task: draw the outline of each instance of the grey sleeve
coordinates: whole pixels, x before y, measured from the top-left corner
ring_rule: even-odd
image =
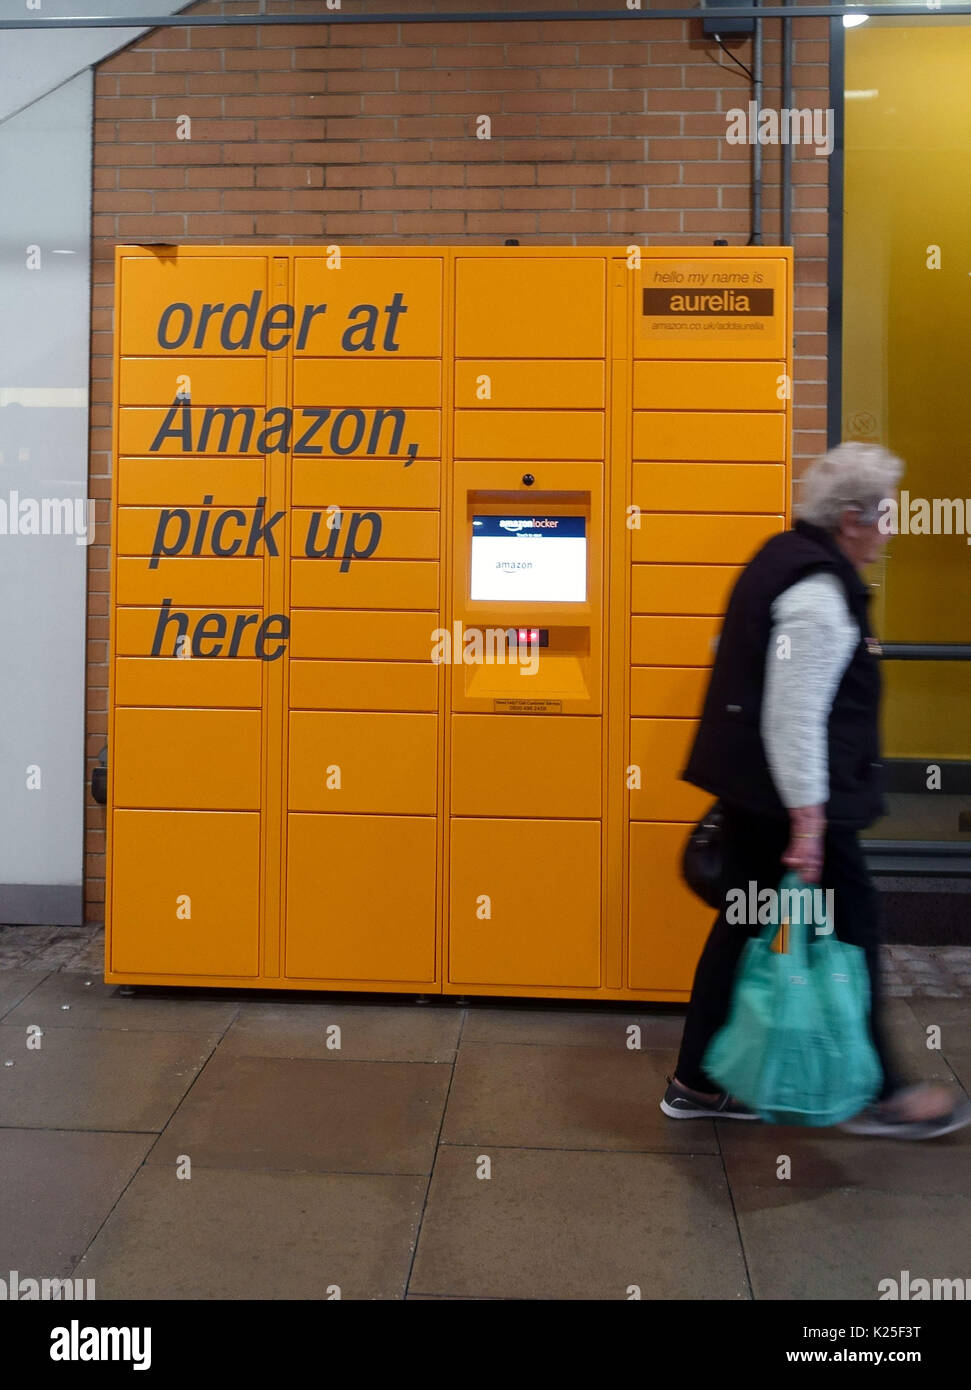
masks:
[[[829,798],[827,727],[833,700],[861,633],[848,608],[842,586],[834,574],[820,573],[798,582],[782,593],[772,605],[772,629],[767,653],[760,728],[771,777],[786,808],[824,804]]]

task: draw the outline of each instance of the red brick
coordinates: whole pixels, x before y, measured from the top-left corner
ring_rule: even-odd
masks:
[[[365,94],[362,98],[364,115],[373,116],[423,115],[432,111],[432,97],[426,94],[383,93],[381,94]],[[346,114],[336,112],[333,114]]]
[[[468,91],[487,92],[505,92],[511,90],[533,90],[538,88],[540,84],[538,72],[534,69],[518,69],[505,67],[500,69],[474,69],[466,71],[464,75],[464,85]]]
[[[209,213],[189,214],[187,221],[187,235],[194,237],[219,238],[224,236],[229,237],[251,235],[254,231],[252,215],[243,214]]]
[[[99,92],[98,83],[106,79],[106,75],[134,73],[148,73],[153,71],[153,54],[135,49],[129,49],[107,59],[99,68],[96,75],[96,96]]]
[[[195,52],[181,51],[179,52],[156,52],[154,59],[154,69],[156,73],[163,72],[183,73],[193,71],[205,71],[222,70],[221,55],[203,51]]]
[[[309,47],[293,50],[293,66],[298,69],[322,72],[337,69],[351,70],[363,67],[363,54],[361,50]]]
[[[327,77],[327,91],[335,93],[346,92],[374,92],[395,90],[395,74],[384,71],[347,73],[335,72],[329,73]],[[432,85],[435,79],[429,79],[423,74],[412,74],[400,73],[402,88],[406,77],[414,77],[418,79],[417,88],[422,91],[426,85]],[[312,90],[307,85],[293,88],[278,88],[278,90]],[[294,73],[291,78],[299,78],[305,75]]]
[[[226,146],[212,143],[204,144],[191,141],[156,142],[147,148],[137,145],[130,147],[137,151],[146,148],[154,152],[154,159],[157,164],[186,165],[215,164],[221,162],[227,150],[240,147]]]
[[[658,235],[682,230],[681,213],[676,211],[615,210],[608,213],[611,234],[632,235]]]
[[[189,93],[242,93],[254,91],[254,75],[242,73],[199,72],[180,79],[183,86],[171,90],[184,90],[187,86]],[[277,77],[277,74],[269,74],[268,79]],[[156,78],[156,82],[162,79]]]
[[[714,111],[718,109],[719,92],[715,89],[707,88],[688,90],[677,88],[651,86],[646,92],[646,109],[651,112],[667,112]],[[736,103],[734,92],[727,102],[728,107]]]
[[[323,39],[331,40],[334,30],[331,26],[296,24],[290,25],[267,25],[259,27],[259,45],[261,49],[285,48],[289,50],[298,50],[319,42]],[[314,13],[323,13],[322,9],[316,5],[312,6]],[[383,26],[375,26],[376,31]]]
[[[250,94],[246,96],[229,96],[212,99],[222,101],[223,113],[226,117],[250,116],[262,121],[277,117],[287,117],[292,114],[299,115],[308,113],[292,111],[293,104],[296,99],[288,95]]]
[[[503,93],[502,106],[504,112],[556,112],[563,113],[571,111],[574,105],[574,95],[568,92],[557,92],[518,91]]]
[[[400,213],[395,215],[395,231],[408,235],[424,235],[431,234],[443,237],[453,233],[460,233],[463,229],[464,220],[466,215],[460,212],[434,212],[430,213]]]
[[[188,30],[190,37],[190,49],[221,49],[225,48],[229,51],[236,46],[256,50],[259,30],[256,25],[229,28],[215,26],[211,27],[195,26]]]
[[[515,235],[539,232],[538,214],[534,212],[511,211],[494,213],[484,212],[469,213],[467,230],[472,233],[489,233],[499,235]]]
[[[255,183],[262,188],[284,187],[305,190],[323,187],[324,171],[320,167],[307,168],[294,165],[285,166],[266,166],[255,171]],[[250,171],[252,183],[252,171]]]
[[[131,119],[150,119],[156,114],[153,108],[155,104],[150,96],[119,98],[110,101],[106,100],[98,102],[98,113],[103,114],[112,120]]]
[[[102,194],[98,199],[99,210],[103,213],[136,212],[152,212],[154,205],[153,195],[150,191],[107,194]]]
[[[184,94],[179,97],[159,97],[154,100],[154,115],[160,123],[164,121],[166,128],[164,134],[166,139],[171,128],[167,122],[187,114],[192,118],[194,135],[197,118],[204,117],[222,117],[224,98],[220,96],[201,97],[197,96],[188,97]],[[123,103],[118,102],[111,108],[114,114]]]
[[[117,87],[119,96],[135,95],[140,96],[148,94],[155,96],[180,94],[187,90],[187,80],[191,82],[184,74],[173,73],[169,74],[156,74],[150,75],[123,75],[118,78]],[[214,87],[206,90],[219,90]]]
[[[343,95],[337,96],[326,94],[306,93],[296,94],[289,98],[295,116],[326,117],[342,117],[358,115],[362,110],[362,104],[365,99],[360,95]]]
[[[287,209],[290,204],[290,195],[288,191],[274,190],[258,190],[250,188],[241,190],[227,190],[216,196],[219,200],[215,206],[227,212],[251,212]]]
[[[349,118],[329,117],[326,123],[326,134],[328,139],[335,140],[393,139],[397,133],[396,129],[397,123],[394,119],[384,118],[369,118],[355,115]],[[322,133],[310,132],[302,136],[297,132],[292,138],[302,138],[307,139],[322,138]],[[288,124],[284,122],[281,126]]]
[[[625,209],[639,210],[644,208],[645,190],[641,188],[612,186],[601,188],[577,188],[574,192],[575,205],[578,209],[587,208]]]
[[[469,87],[468,74],[461,71],[437,70],[414,72],[401,71],[397,75],[397,89],[405,92],[412,91],[435,93],[439,92],[454,91],[466,92]],[[382,90],[393,90],[395,85],[392,78],[388,77]]]
[[[317,237],[323,235],[325,228],[330,223],[323,213],[294,212],[278,213],[272,214],[258,214],[255,223],[255,234],[259,236],[265,235],[280,236]]]
[[[514,43],[506,45],[505,63],[512,66],[524,66],[536,68],[561,67],[576,67],[578,59],[578,49],[577,45],[551,43],[533,44]]]
[[[318,210],[327,212],[360,210],[362,194],[359,190],[333,191],[321,189],[293,190],[290,194],[290,204],[294,211],[314,211]]]
[[[254,182],[254,170],[235,167],[199,167],[186,170],[186,183],[191,188],[239,188],[243,186],[252,186]]]
[[[223,55],[225,71],[254,71],[262,73],[279,70],[290,70],[293,66],[291,53],[287,50],[254,49],[235,51],[227,49]]]
[[[502,66],[507,59],[503,44],[477,43],[470,45],[452,44],[435,49],[434,61],[437,66],[446,68]],[[397,54],[391,56],[396,60]]]
[[[677,163],[613,163],[610,168],[610,184],[638,184],[649,185],[661,183],[679,183],[682,179],[681,166]],[[686,169],[700,167],[688,165]]]
[[[552,165],[540,164],[537,170],[537,182],[541,185],[566,185],[571,187],[586,184],[602,185],[607,182],[607,166],[603,164],[590,163],[588,164],[570,164],[560,167]]]
[[[389,186],[395,181],[391,170],[386,168],[347,166],[327,167],[326,174],[326,183],[328,187],[362,187]],[[400,165],[396,171],[398,183],[403,182],[401,178],[402,169]],[[425,182],[425,178],[417,178],[413,181],[419,183]],[[428,182],[435,181],[429,178]]]
[[[362,213],[337,213],[327,214],[327,231],[332,235],[374,235],[391,234],[394,230],[394,219],[392,214],[379,214],[374,212]]]
[[[572,208],[574,195],[572,189],[546,186],[531,188],[506,190],[502,196],[502,208],[509,210],[552,210]]]
[[[258,123],[256,138],[262,141],[319,141],[333,134],[322,115],[315,118],[296,119],[292,118],[263,120]]]
[[[185,218],[179,214],[159,215],[150,216],[121,216],[117,218],[118,234],[122,240],[129,238],[137,242],[142,239],[153,240],[161,240],[169,237],[178,238],[184,230]]]
[[[361,209],[366,210],[389,211],[425,210],[431,207],[431,190],[425,189],[390,188],[392,189],[366,190],[361,195]]]
[[[430,157],[439,158],[432,155],[432,148],[427,141],[379,141],[362,143],[359,158],[366,162],[386,163],[392,166],[400,161],[427,161]],[[330,161],[334,159],[333,151],[335,147],[328,143],[327,148],[327,156]],[[354,147],[337,146],[341,149]]]
[[[543,88],[556,88],[579,89],[609,88],[611,79],[611,70],[603,68],[544,68],[538,69],[539,85]],[[639,73],[640,81],[643,82],[643,74]],[[618,75],[619,70],[614,70],[614,77]]]
[[[327,31],[332,45],[365,46],[373,47],[395,45],[402,42],[398,24],[390,24],[384,25],[375,24],[366,26],[344,25],[334,26]],[[420,25],[404,31],[411,33],[417,32],[429,43],[443,40],[441,36],[451,33],[454,26],[436,25]],[[464,26],[456,25],[454,29],[457,36],[461,34]],[[431,31],[436,31],[441,37],[437,41]]]
[[[444,210],[499,210],[508,203],[508,199],[521,190],[508,190],[504,192],[495,188],[475,187],[437,188],[433,193],[435,207]]]
[[[569,114],[571,115],[550,115],[540,116],[538,122],[538,133],[542,136],[563,136],[582,137],[605,136],[609,134],[610,121],[608,115],[591,115]],[[582,158],[578,150],[577,157]]]
[[[645,68],[649,61],[650,44],[646,41],[640,42],[636,41],[618,42],[607,44],[591,42],[581,42],[578,49],[578,58],[581,65],[598,66],[623,66],[636,65]],[[653,23],[644,26],[644,33],[653,33]],[[588,39],[597,27],[591,25],[588,29]]]
[[[220,146],[225,164],[259,165],[266,164],[288,163],[297,156],[293,154],[291,146],[284,142],[256,143],[224,144]]]

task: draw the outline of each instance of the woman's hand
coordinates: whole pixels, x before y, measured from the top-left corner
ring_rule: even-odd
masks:
[[[822,872],[826,823],[825,818],[825,805],[790,808],[790,840],[782,859],[784,864],[799,875],[805,882],[818,883]]]

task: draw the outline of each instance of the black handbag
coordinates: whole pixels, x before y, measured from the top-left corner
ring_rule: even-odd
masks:
[[[723,838],[724,828],[724,812],[721,802],[716,800],[708,809],[689,835],[682,857],[682,874],[689,888],[710,907],[720,909],[723,903],[725,870]]]

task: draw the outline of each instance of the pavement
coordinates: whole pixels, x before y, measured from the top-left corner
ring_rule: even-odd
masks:
[[[101,981],[102,937],[97,928],[0,927],[0,1277],[93,1279],[97,1299],[583,1299],[876,1300],[880,1280],[971,1278],[971,1129],[921,1144],[730,1121],[671,1121],[657,1107],[680,1040],[684,1009],[658,1005],[589,1005],[500,1000],[416,1004],[411,997],[160,990],[127,995]],[[893,947],[885,953],[890,1027],[911,1075],[971,1091],[971,947]]]

